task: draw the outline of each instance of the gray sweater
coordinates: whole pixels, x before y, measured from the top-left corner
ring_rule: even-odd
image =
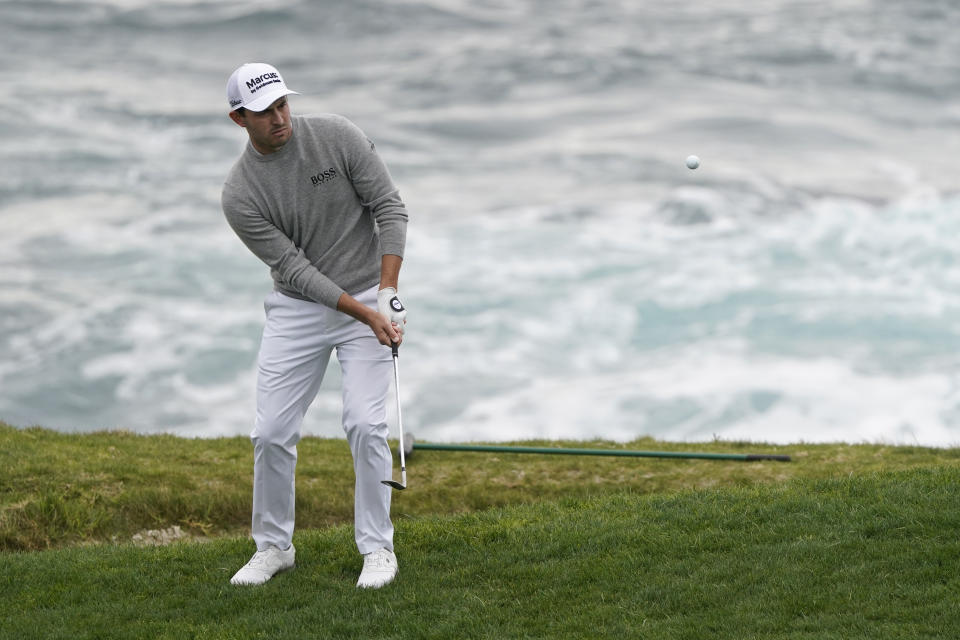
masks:
[[[222,193],[222,205],[227,221],[246,246],[270,268],[276,289],[284,294],[335,308],[343,292],[354,295],[379,283],[381,255],[404,255],[407,213],[387,169],[369,139],[350,121],[338,115],[292,116],[292,136],[280,150],[268,155],[259,154],[249,143],[227,176]]]

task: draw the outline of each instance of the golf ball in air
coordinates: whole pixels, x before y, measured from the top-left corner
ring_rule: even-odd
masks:
[[[689,169],[693,170],[698,168],[700,162],[699,158],[695,155],[691,155],[686,158],[686,165]]]

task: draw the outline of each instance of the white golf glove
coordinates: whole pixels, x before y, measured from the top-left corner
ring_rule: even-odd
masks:
[[[378,311],[392,322],[397,325],[397,329],[401,335],[403,335],[407,312],[397,295],[397,290],[393,287],[386,287],[378,291],[377,299],[378,303]]]

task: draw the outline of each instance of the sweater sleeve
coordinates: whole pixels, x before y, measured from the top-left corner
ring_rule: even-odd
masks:
[[[340,132],[345,163],[355,190],[363,206],[371,212],[377,224],[382,255],[389,254],[403,257],[404,253],[408,215],[404,204],[385,164],[377,153],[374,143],[353,123],[343,117]]]
[[[284,233],[268,220],[249,202],[227,184],[222,192],[222,205],[225,216],[230,226],[251,252],[281,276],[281,280],[289,284],[306,298],[335,309],[340,297],[345,291],[317,269],[306,256],[303,250],[297,247]]]

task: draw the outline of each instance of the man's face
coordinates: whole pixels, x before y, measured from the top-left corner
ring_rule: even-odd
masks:
[[[251,142],[256,150],[263,154],[269,154],[277,151],[290,139],[292,132],[290,113],[287,97],[285,96],[276,100],[265,110],[257,112],[246,109],[241,115],[234,111],[229,114],[232,120],[241,126],[247,129]]]

